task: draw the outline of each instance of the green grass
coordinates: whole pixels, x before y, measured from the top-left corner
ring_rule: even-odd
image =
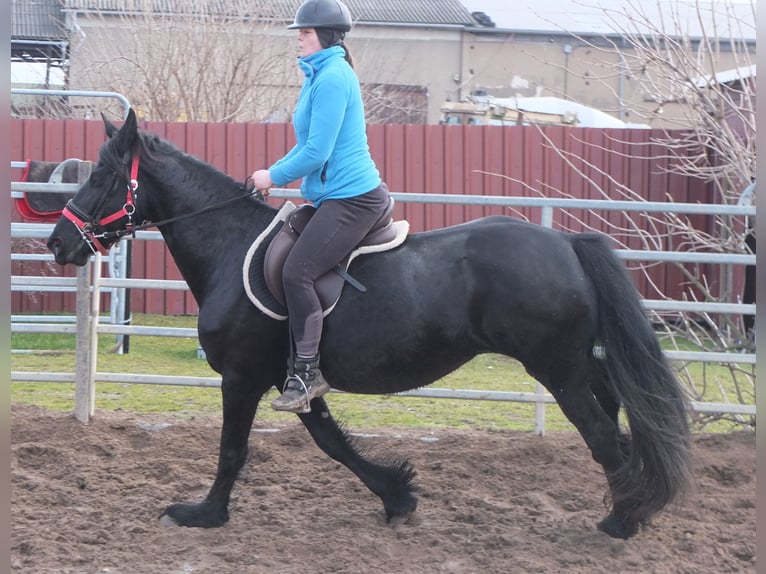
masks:
[[[498,430],[517,429],[531,431],[534,427],[534,405],[525,403],[401,397],[382,395],[368,396],[332,393],[327,399],[334,416],[352,428],[407,427],[465,427]],[[149,374],[217,377],[204,360],[197,358],[197,340],[193,338],[175,338],[131,336],[129,353],[120,355],[112,352],[115,336],[101,335],[96,371]],[[203,415],[220,416],[220,390],[216,388],[185,387],[161,385],[96,383],[96,409],[117,410],[140,413],[166,413],[185,417]],[[487,354],[479,356],[433,385],[440,388],[534,392],[536,383],[517,361],[498,355]],[[74,335],[13,333],[11,340],[12,350],[35,350],[42,353],[11,354],[12,371],[75,372]],[[11,400],[69,412],[74,407],[74,385],[69,383],[42,383],[13,381],[11,385]],[[688,371],[718,380],[708,384],[708,401],[721,401],[729,370],[722,367],[691,364]],[[177,327],[195,327],[196,317],[134,316],[133,324]],[[545,427],[549,431],[574,430],[556,405],[547,405]],[[257,416],[260,421],[292,421],[295,415],[275,412],[268,406],[275,391],[271,391],[263,400]],[[731,430],[732,423],[720,422],[705,430]]]

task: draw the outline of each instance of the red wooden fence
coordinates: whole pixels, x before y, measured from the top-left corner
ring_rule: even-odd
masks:
[[[624,199],[617,187],[625,186],[647,200],[713,203],[710,186],[699,180],[667,173],[667,159],[653,140],[666,136],[660,131],[547,127],[542,130],[532,127],[405,125],[369,125],[368,133],[371,152],[390,190],[398,192],[550,197],[603,198],[596,185],[614,199]],[[295,141],[290,124],[162,123],[148,122],[141,126],[171,141],[183,149],[242,181],[256,168],[268,166],[286,152]],[[12,120],[11,125],[11,160],[61,161],[73,157],[95,161],[105,138],[102,122],[89,120]],[[413,231],[433,229],[491,214],[510,213],[540,222],[540,208],[513,209],[489,206],[397,203],[395,218],[409,220]],[[555,211],[554,227],[576,231],[582,229],[580,221],[624,241],[630,248],[642,248],[638,239],[618,232],[629,225],[623,213],[606,211],[596,216],[580,210]],[[132,277],[177,279],[181,276],[162,242],[136,242],[133,246]],[[130,303],[133,313],[197,314],[197,307],[189,293],[133,290]],[[641,273],[635,276],[643,296],[656,299],[661,293],[678,299],[686,288],[679,270],[670,265],[657,264],[650,274],[656,288]],[[74,308],[74,295],[56,293],[12,293],[12,313],[70,311]],[[13,262],[13,275],[72,274],[69,269],[39,263]],[[692,215],[689,219],[709,230],[710,218]],[[659,248],[672,250],[679,247],[664,239]]]

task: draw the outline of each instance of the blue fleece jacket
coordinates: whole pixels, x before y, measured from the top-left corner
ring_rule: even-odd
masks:
[[[299,64],[306,76],[293,115],[296,144],[286,155],[268,169],[274,186],[283,186],[302,177],[301,194],[317,207],[327,198],[338,199],[352,197],[368,192],[380,185],[381,178],[369,151],[366,133],[366,126],[360,88],[357,76],[344,58],[344,48],[334,45],[299,60]],[[325,169],[324,184],[321,176]]]

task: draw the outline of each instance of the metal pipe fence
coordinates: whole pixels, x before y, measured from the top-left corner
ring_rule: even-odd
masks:
[[[10,375],[14,381],[73,382],[76,386],[75,413],[81,421],[93,415],[95,382],[107,382],[212,387],[220,387],[220,377],[204,377],[141,375],[126,373],[104,373],[96,371],[97,334],[183,337],[197,337],[196,329],[133,326],[119,323],[103,324],[99,322],[98,302],[102,289],[153,289],[188,290],[183,280],[129,279],[122,277],[101,277],[102,257],[98,254],[92,258],[92,280],[85,286],[79,277],[39,277],[11,276],[12,290],[46,290],[61,289],[74,290],[90,310],[84,321],[92,328],[83,336],[82,325],[68,325],[52,321],[26,322],[12,317],[12,332],[41,333],[77,333],[77,373],[30,373],[15,371]],[[584,209],[602,211],[608,210],[674,213],[755,216],[755,206],[589,200],[404,193],[392,193],[396,201],[458,204],[541,207],[541,224],[551,226],[554,209]],[[402,392],[399,396],[524,402],[536,405],[536,432],[544,434],[545,405],[556,402],[539,383],[534,393],[431,388]],[[732,265],[756,265],[755,255],[631,250],[617,250],[618,256],[625,260],[670,261]],[[646,310],[746,314],[755,314],[756,304],[746,304],[660,300],[643,300]],[[755,365],[755,353],[736,353],[668,351],[667,356],[672,360]],[[699,412],[727,413],[755,416],[755,405],[695,402],[691,406]],[[12,237],[48,237],[53,226],[48,224],[12,223]],[[40,190],[39,184],[24,184],[12,182],[11,193],[35,190],[72,192],[72,184],[48,184]],[[275,189],[270,194],[276,198],[299,198],[297,190]],[[161,234],[156,231],[137,232],[136,240],[161,240]]]

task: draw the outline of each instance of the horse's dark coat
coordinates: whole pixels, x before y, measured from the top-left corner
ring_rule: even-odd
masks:
[[[388,393],[428,385],[482,352],[496,352],[514,357],[553,394],[566,416],[577,428],[607,475],[613,507],[599,527],[611,536],[627,538],[682,491],[688,476],[688,426],[682,390],[668,367],[632,283],[604,237],[594,234],[566,234],[503,216],[494,216],[439,230],[412,234],[402,246],[386,253],[358,258],[349,269],[369,290],[363,294],[347,287],[336,309],[326,319],[321,349],[323,371],[334,388],[357,393]],[[258,200],[243,200],[231,206],[159,227],[199,306],[199,337],[210,365],[222,375],[223,422],[217,478],[206,498],[200,504],[173,504],[163,514],[182,526],[219,526],[228,519],[228,501],[237,473],[246,460],[250,427],[261,397],[272,385],[281,386],[288,354],[286,325],[259,312],[245,296],[241,276],[242,261],[249,245],[271,220],[277,210]],[[118,211],[124,198],[131,156],[140,154],[138,218],[156,221],[188,213],[242,192],[238,183],[152,134],[139,131],[132,111],[120,130],[105,121],[110,140],[103,146],[97,167],[75,198],[78,208],[96,220],[104,213]],[[320,448],[354,472],[382,500],[389,519],[404,519],[415,509],[413,470],[408,463],[380,464],[361,455],[331,416],[324,399],[317,399],[310,414],[299,415]],[[70,221],[60,221],[47,243],[60,264],[86,264],[90,251]],[[619,408],[625,408],[630,433],[622,434],[617,422]],[[605,359],[594,358],[593,348],[598,342],[606,351]]]

